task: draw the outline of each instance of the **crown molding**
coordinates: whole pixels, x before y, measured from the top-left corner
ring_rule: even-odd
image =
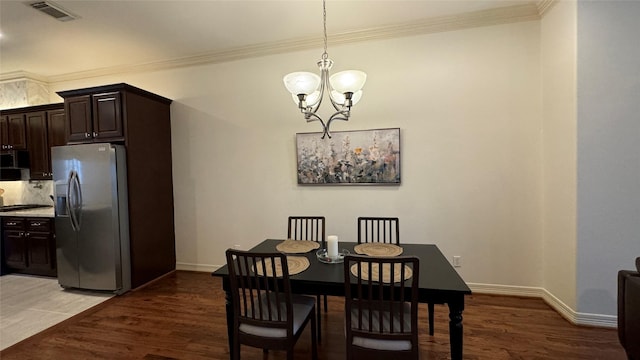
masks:
[[[559,1],[557,0],[542,0],[538,2],[537,6],[540,17],[544,17],[549,10]]]
[[[458,30],[470,28],[539,20],[540,16],[540,3],[518,5],[448,16],[436,17],[420,21],[388,26],[372,28],[329,35],[329,41],[332,45],[336,45],[375,40],[380,40]],[[200,55],[141,64],[97,69],[51,76],[47,79],[52,83],[90,78],[117,74],[147,72],[176,68],[219,63],[237,60],[318,48],[322,47],[322,40],[318,37],[303,38],[253,45],[206,53]],[[541,3],[553,2],[555,0],[542,0]]]
[[[51,81],[47,77],[32,73],[23,71],[17,71],[1,74],[0,75],[0,83],[13,82],[23,80],[28,80],[40,83],[40,84],[47,85]]]

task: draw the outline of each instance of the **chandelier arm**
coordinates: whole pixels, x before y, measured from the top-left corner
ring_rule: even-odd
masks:
[[[331,123],[335,120],[349,121],[350,113],[347,109],[343,111],[339,111],[335,113],[331,116],[327,122],[326,126],[324,126],[324,133],[330,138],[331,138],[330,127]],[[321,138],[324,138],[324,134],[323,137]]]
[[[326,125],[322,118],[316,114],[312,112],[304,112],[305,118],[305,119],[307,123],[315,121],[319,121],[323,127],[324,128],[326,128]]]
[[[323,121],[321,117],[314,113],[310,112],[305,112],[305,118],[307,122],[318,121],[320,122],[323,128],[323,134],[321,138],[322,139],[324,139],[327,134],[330,139],[332,137],[331,136],[328,129],[328,122],[326,125],[324,121]]]
[[[329,98],[331,103],[336,111],[339,112],[349,111],[351,109],[345,107],[344,105],[335,101],[331,95],[332,94],[329,94]]]
[[[333,88],[331,86],[329,79],[329,69],[322,69],[321,92],[321,97],[324,97],[324,90],[327,90],[327,94],[330,101],[334,109],[338,112],[344,111],[348,111],[351,109],[345,107],[343,104],[338,102],[333,98],[332,93]]]
[[[320,107],[322,103],[324,96],[325,89],[329,88],[328,87],[328,69],[322,69],[321,72],[321,79],[319,93],[320,91],[319,99],[316,105],[312,107],[310,107],[310,111],[315,114]]]

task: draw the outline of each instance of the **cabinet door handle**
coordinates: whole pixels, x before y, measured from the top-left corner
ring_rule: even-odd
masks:
[[[7,222],[6,225],[10,226],[14,226],[18,224],[15,222]]]
[[[28,231],[26,234],[25,232],[25,236],[28,237],[29,235]]]
[[[24,236],[25,233],[24,232],[20,232],[19,235],[20,236]]]
[[[33,222],[32,221],[31,226],[40,226],[43,225],[39,222]]]
[[[98,137],[98,133],[97,132],[93,132],[93,137],[96,138]]]
[[[91,134],[89,133],[85,133],[85,138],[90,138],[91,136]]]

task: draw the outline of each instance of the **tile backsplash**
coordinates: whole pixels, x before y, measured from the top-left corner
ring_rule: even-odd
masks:
[[[45,180],[43,181],[0,181],[0,188],[5,190],[2,196],[3,205],[26,204],[38,204],[53,205],[53,203],[49,196],[53,194],[53,180]]]
[[[8,109],[45,104],[49,103],[49,89],[47,84],[28,78],[21,78],[12,80],[0,83],[0,109]]]

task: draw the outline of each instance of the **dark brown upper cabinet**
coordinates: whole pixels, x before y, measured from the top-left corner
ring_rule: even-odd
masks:
[[[44,109],[40,111],[32,112],[26,114],[28,147],[30,159],[30,178],[33,180],[47,180],[52,179],[51,152],[51,147],[58,146],[66,144],[65,131],[65,122],[64,109],[62,109],[62,104],[55,105],[50,110]]]
[[[30,164],[30,179],[51,179],[51,173],[48,154],[47,135],[46,111],[39,111],[26,114],[27,133]]]
[[[68,115],[66,134],[68,143],[109,142],[117,142],[124,141],[121,94],[119,91],[73,96],[65,98],[65,111]]]
[[[49,111],[47,117],[48,115],[48,124],[47,122],[48,130],[48,141],[49,147],[66,145],[67,141],[65,131],[65,124],[66,120],[65,113],[63,108],[60,109]]]
[[[26,130],[25,123],[25,114],[9,114],[0,116],[0,128],[1,150],[26,150],[27,148]]]

